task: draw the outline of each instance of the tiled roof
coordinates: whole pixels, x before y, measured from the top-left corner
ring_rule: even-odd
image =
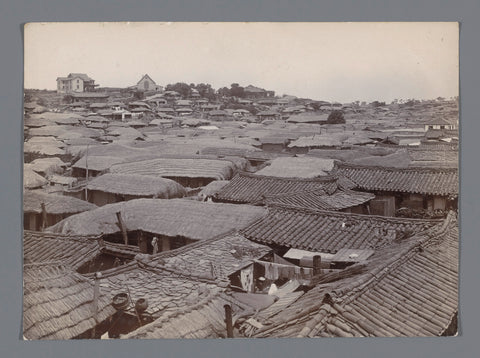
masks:
[[[417,232],[422,231],[436,224],[439,220],[423,220],[385,217],[344,213],[339,212],[302,209],[278,206],[269,207],[268,214],[240,232],[250,240],[264,244],[271,244],[304,250],[334,253],[343,248],[360,249],[373,249],[392,244],[393,240],[412,235]]]
[[[23,335],[28,339],[72,339],[97,325],[93,315],[93,302],[94,290],[92,282],[63,265],[50,263],[48,264],[40,264],[24,265],[23,328]],[[98,321],[101,322],[114,314],[115,310],[110,303],[110,299],[101,294],[98,300]]]
[[[197,298],[194,304],[178,309],[172,312],[165,312],[153,322],[138,329],[121,338],[129,339],[133,338],[138,339],[181,339],[222,338],[226,338],[226,330],[224,304],[229,304],[234,308],[233,312],[239,311],[236,307],[232,297],[222,292],[212,292],[212,294],[204,298]]]
[[[458,308],[458,230],[451,230],[440,245],[425,246],[417,252],[405,256],[401,265],[397,267],[392,267],[391,271],[384,275],[379,282],[369,282],[360,292],[345,300],[345,305],[340,311],[336,319],[331,319],[329,324],[324,329],[326,334],[333,336],[348,334],[355,336],[437,336],[442,334],[449,325]]]
[[[243,307],[226,292],[225,288],[228,281],[228,275],[242,268],[271,251],[268,247],[254,243],[238,235],[228,234],[204,241],[152,256],[140,256],[136,262],[105,273],[100,287],[112,295],[129,290],[134,303],[138,298],[146,298],[149,303],[148,311],[156,320],[152,323],[138,329],[122,338],[210,338],[225,337],[224,304],[231,304],[234,314],[243,311]]]
[[[76,236],[29,231],[24,230],[23,252],[24,264],[38,263],[59,262],[70,267],[71,269],[76,270],[85,263],[91,260],[103,252],[119,253],[133,257],[140,250],[135,246],[128,246],[121,244],[115,244],[103,241],[97,236]]]
[[[251,263],[256,259],[260,259],[271,251],[270,247],[253,242],[237,234],[231,233],[205,241],[182,247],[182,248],[161,253],[144,262],[149,268],[169,271],[189,277],[207,280],[226,280],[229,275],[243,268]]]
[[[418,148],[420,149],[427,150],[458,150],[458,143],[438,142],[430,142],[426,141],[428,142],[421,142]]]
[[[380,336],[441,336],[454,318],[458,310],[458,224],[451,212],[444,222],[395,245],[379,251],[371,257],[367,263],[353,265],[345,270],[339,280],[332,282],[327,276],[315,287],[277,314],[268,318],[268,325],[257,331],[254,337],[329,337]]]
[[[454,168],[420,168],[391,168],[371,166],[365,166],[341,163],[336,163],[333,172],[338,175],[346,177],[356,184],[359,189],[366,190],[397,192],[414,193],[430,195],[458,195],[458,188],[459,182],[458,169]]]
[[[315,190],[313,191],[304,191],[295,193],[291,193],[267,196],[265,201],[267,205],[274,205],[278,204],[283,205],[301,208],[306,208],[324,210],[340,210],[363,204],[373,199],[375,195],[370,193],[366,193],[348,190],[346,191],[339,190],[331,195],[325,195],[324,190]]]
[[[28,264],[32,263],[53,262],[58,261],[75,269],[101,253],[102,248],[97,237],[91,236],[73,236],[40,232],[26,231],[25,229],[23,247],[24,263]]]
[[[447,161],[459,161],[459,154],[457,150],[430,150],[422,148],[409,148],[408,151],[409,156],[411,157],[413,161],[438,161],[442,162]]]
[[[272,195],[304,191],[322,190],[331,194],[337,189],[337,178],[328,176],[310,179],[286,178],[274,177],[243,173],[239,173],[216,195],[216,199],[220,201],[243,203],[263,203],[264,197]]]
[[[82,79],[84,81],[92,81],[94,80],[87,75],[88,74],[82,73],[70,73],[67,78],[73,78],[78,77]]]

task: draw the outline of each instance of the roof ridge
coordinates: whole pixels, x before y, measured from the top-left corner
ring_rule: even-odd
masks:
[[[34,237],[40,237],[57,238],[72,239],[83,240],[87,239],[94,240],[102,239],[103,235],[102,234],[98,235],[79,235],[75,234],[75,235],[61,233],[57,233],[45,231],[40,231],[28,230],[24,229],[23,235],[25,239],[26,234],[30,235]]]
[[[344,162],[340,162],[336,160],[334,162],[334,169],[332,170],[345,168],[346,169],[350,168],[353,169],[378,170],[400,172],[432,172],[436,173],[441,172],[458,172],[458,168],[448,168],[444,167],[440,168],[440,167],[436,168],[432,167],[414,167],[400,168],[394,167],[376,166],[372,166],[360,164],[356,164]]]
[[[236,176],[260,179],[268,179],[282,181],[306,182],[322,183],[335,181],[339,179],[338,175],[331,175],[319,176],[312,178],[308,178],[286,177],[278,177],[274,176],[260,175],[255,173],[251,173],[243,171],[239,171]],[[235,178],[235,177],[231,179],[233,180]]]
[[[299,207],[294,207],[284,204],[277,203],[269,205],[268,209],[292,211],[296,211],[306,213],[306,214],[332,216],[350,218],[361,220],[364,219],[372,219],[389,222],[402,223],[418,223],[441,222],[443,219],[420,219],[410,218],[392,217],[388,217],[377,215],[372,215],[352,213],[324,210],[311,208]]]

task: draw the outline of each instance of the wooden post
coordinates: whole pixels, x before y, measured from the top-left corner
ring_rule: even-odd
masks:
[[[225,317],[227,334],[227,338],[233,338],[233,331],[232,314],[232,310],[230,305],[226,304],[224,305],[225,313]]]
[[[41,232],[42,230],[43,232],[47,225],[47,214],[46,210],[45,203],[42,202],[41,205]]]
[[[313,257],[313,275],[317,275],[321,273],[321,257],[320,255],[316,255],[314,256]]]
[[[96,332],[96,326],[99,324],[98,319],[98,309],[99,289],[99,285],[101,276],[101,272],[96,272],[94,276],[94,288],[93,309],[93,316],[95,321],[95,325],[93,329],[92,330],[92,338],[95,338]]]
[[[85,192],[85,201],[88,201],[88,190],[87,188],[89,176],[88,165],[88,151],[89,145],[87,145],[86,152],[85,161],[86,159],[86,175]]]
[[[118,222],[118,226],[119,226],[122,232],[123,237],[125,246],[126,245],[128,245],[128,240],[127,231],[121,215],[121,212],[117,212],[116,214]]]

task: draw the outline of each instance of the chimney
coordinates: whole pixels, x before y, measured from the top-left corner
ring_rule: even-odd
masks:
[[[227,338],[233,338],[233,329],[232,314],[232,310],[230,305],[229,304],[225,304],[224,306],[225,312],[225,317],[227,334]]]

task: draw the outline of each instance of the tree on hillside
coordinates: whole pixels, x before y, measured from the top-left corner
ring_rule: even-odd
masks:
[[[243,98],[245,96],[244,89],[243,87],[239,86],[239,84],[237,83],[233,83],[232,85],[231,83],[230,96],[235,97]]]
[[[191,89],[189,85],[185,83],[178,82],[174,84],[168,84],[165,88],[166,91],[174,91],[178,92],[181,96],[185,98],[190,96],[191,92]]]
[[[208,84],[200,83],[195,86],[195,88],[199,93],[201,97],[209,99],[211,101],[215,100],[216,99],[215,90],[210,86],[212,85]]]
[[[327,119],[327,124],[342,124],[346,123],[343,111],[339,110],[333,110],[329,115]]]
[[[217,90],[217,94],[221,97],[228,97],[232,96],[230,94],[230,89],[226,87],[222,87],[224,88],[220,88]]]

